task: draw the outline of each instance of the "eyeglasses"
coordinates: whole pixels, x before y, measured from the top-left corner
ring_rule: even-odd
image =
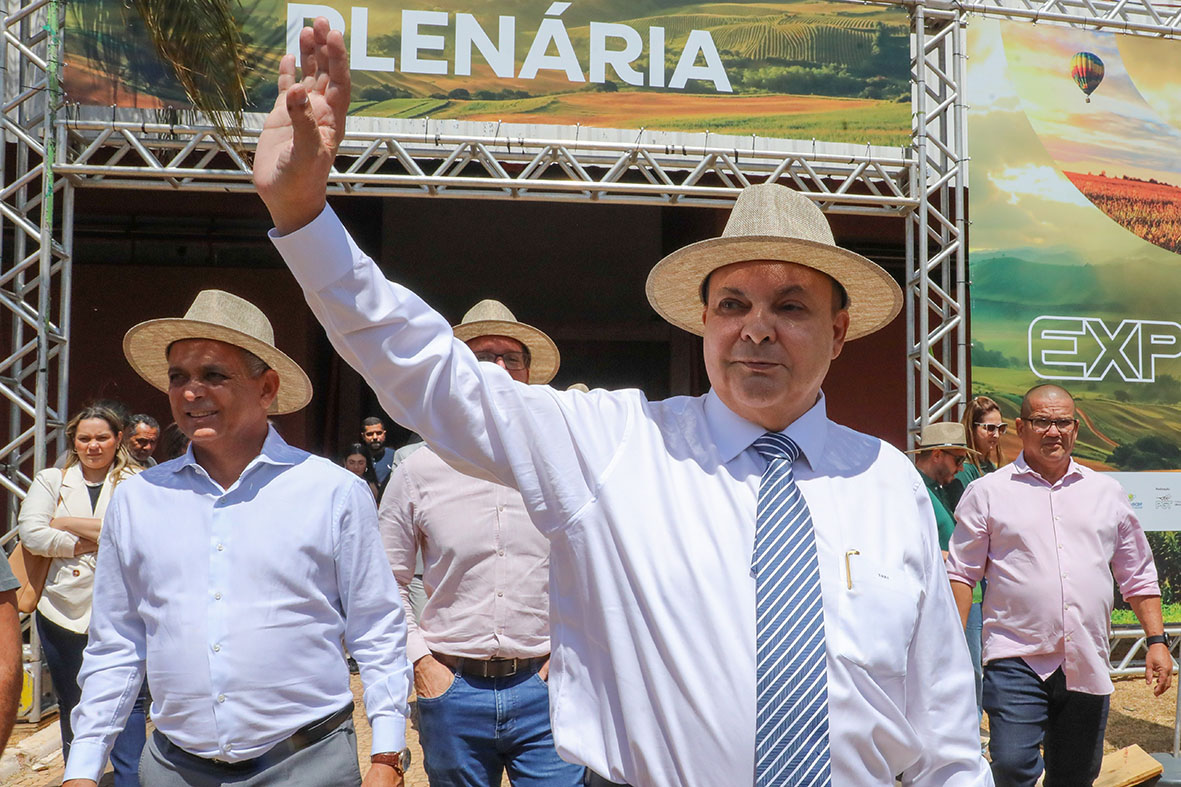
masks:
[[[1073,418],[1069,419],[1052,419],[1035,417],[1033,418],[1023,419],[1032,426],[1035,432],[1044,433],[1048,431],[1052,426],[1057,428],[1060,433],[1064,434],[1072,432],[1076,427],[1078,423],[1078,419]]]
[[[1004,434],[1007,429],[1007,424],[1003,423],[998,424],[975,422],[974,426],[978,428],[982,428],[987,431],[990,435],[995,434]]]
[[[488,351],[474,353],[478,361],[483,362],[495,363],[499,360],[503,360],[505,368],[508,370],[517,371],[527,369],[529,365],[529,355],[525,352],[517,351],[513,351],[502,353],[495,353]]]

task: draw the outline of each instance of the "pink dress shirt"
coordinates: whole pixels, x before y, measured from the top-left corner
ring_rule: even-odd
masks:
[[[1052,485],[1029,467],[1022,454],[1012,463],[969,484],[956,510],[957,526],[950,541],[949,578],[974,586],[982,577],[989,583],[983,602],[983,662],[1019,656],[1044,680],[1061,665],[1069,690],[1093,694],[1112,693],[1107,656],[1113,577],[1123,597],[1160,595],[1150,547],[1118,481],[1072,461],[1064,477]]]
[[[461,474],[442,461],[430,447],[422,447],[398,466],[391,476],[379,509],[379,528],[388,559],[401,590],[408,625],[407,658],[411,664],[431,651],[467,658],[531,658],[550,653],[548,579],[550,543],[531,521],[519,492],[509,487]],[[423,582],[427,597],[421,620],[414,619],[407,588],[415,573],[416,555],[421,548],[423,559]]]

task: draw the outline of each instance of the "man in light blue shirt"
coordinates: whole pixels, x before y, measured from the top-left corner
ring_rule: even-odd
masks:
[[[271,324],[254,305],[222,291],[201,292],[183,319],[154,319],[131,328],[123,343],[128,361],[147,382],[168,393],[173,418],[192,442],[185,455],[152,468],[120,485],[107,511],[101,535],[89,642],[79,679],[83,695],[73,717],[75,736],[65,775],[71,787],[94,784],[146,671],[152,689],[155,730],[141,761],[141,778],[154,787],[222,784],[335,786],[361,783],[352,720],[353,705],[342,639],[360,666],[374,743],[366,787],[401,786],[410,671],[405,658],[405,624],[397,586],[383,558],[372,494],[362,480],[330,462],[289,446],[268,423],[268,415],[295,412],[310,400],[312,386],[300,367],[274,347]]]

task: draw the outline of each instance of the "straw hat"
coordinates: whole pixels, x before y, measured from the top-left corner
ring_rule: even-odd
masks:
[[[311,383],[304,371],[288,356],[275,348],[273,331],[270,321],[256,306],[239,297],[220,290],[204,290],[199,293],[183,318],[160,318],[139,323],[129,330],[123,340],[124,354],[132,368],[151,385],[162,391],[168,391],[168,373],[167,348],[174,342],[187,339],[207,339],[221,341],[244,349],[256,355],[279,374],[280,384],[278,394],[270,409],[273,414],[284,414],[300,410],[310,401],[312,394]]]
[[[487,299],[479,302],[466,313],[460,323],[452,328],[456,338],[465,342],[480,336],[506,336],[521,342],[530,353],[530,384],[544,384],[552,380],[558,370],[560,359],[558,349],[549,336],[535,327],[519,322],[507,307],[497,300]]]
[[[793,262],[821,271],[839,282],[848,294],[850,322],[846,337],[847,341],[867,335],[888,324],[901,311],[902,291],[890,275],[867,258],[836,246],[827,219],[816,204],[797,192],[779,184],[765,183],[746,187],[738,197],[722,236],[694,243],[669,254],[654,267],[647,278],[646,293],[653,308],[667,321],[694,334],[703,335],[701,287],[707,276],[723,266],[739,262],[762,260]]]
[[[946,422],[929,424],[922,428],[918,446],[906,452],[912,454],[937,449],[959,449],[978,456],[979,452],[968,445],[967,436],[964,426],[957,422]]]

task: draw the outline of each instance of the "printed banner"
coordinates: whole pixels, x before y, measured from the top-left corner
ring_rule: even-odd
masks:
[[[268,111],[275,97],[274,78],[282,53],[298,49],[298,29],[319,14],[344,31],[353,71],[353,114],[392,119],[432,118],[485,122],[712,133],[894,146],[908,145],[910,132],[909,25],[904,9],[811,0],[718,3],[663,0],[499,0],[446,0],[418,5],[412,0],[331,0],[315,3],[244,0],[238,16],[250,67],[249,104],[254,111]],[[66,90],[70,100],[86,105],[152,107],[185,104],[183,91],[155,56],[141,22],[121,0],[72,0],[66,7]]]
[[[1181,154],[1181,42],[1052,26],[977,19],[968,30],[968,88],[970,157],[970,280],[973,390],[998,400],[1008,420],[1017,415],[1021,394],[1039,381],[1056,382],[1075,394],[1081,421],[1074,455],[1086,465],[1117,474],[1146,530],[1181,530],[1181,473],[1181,427]],[[1168,602],[1181,602],[1181,546],[1175,531],[1149,533]],[[1021,450],[1016,435],[1009,433],[1001,445],[1010,459]],[[1181,606],[1172,606],[1169,619],[1181,620]]]

